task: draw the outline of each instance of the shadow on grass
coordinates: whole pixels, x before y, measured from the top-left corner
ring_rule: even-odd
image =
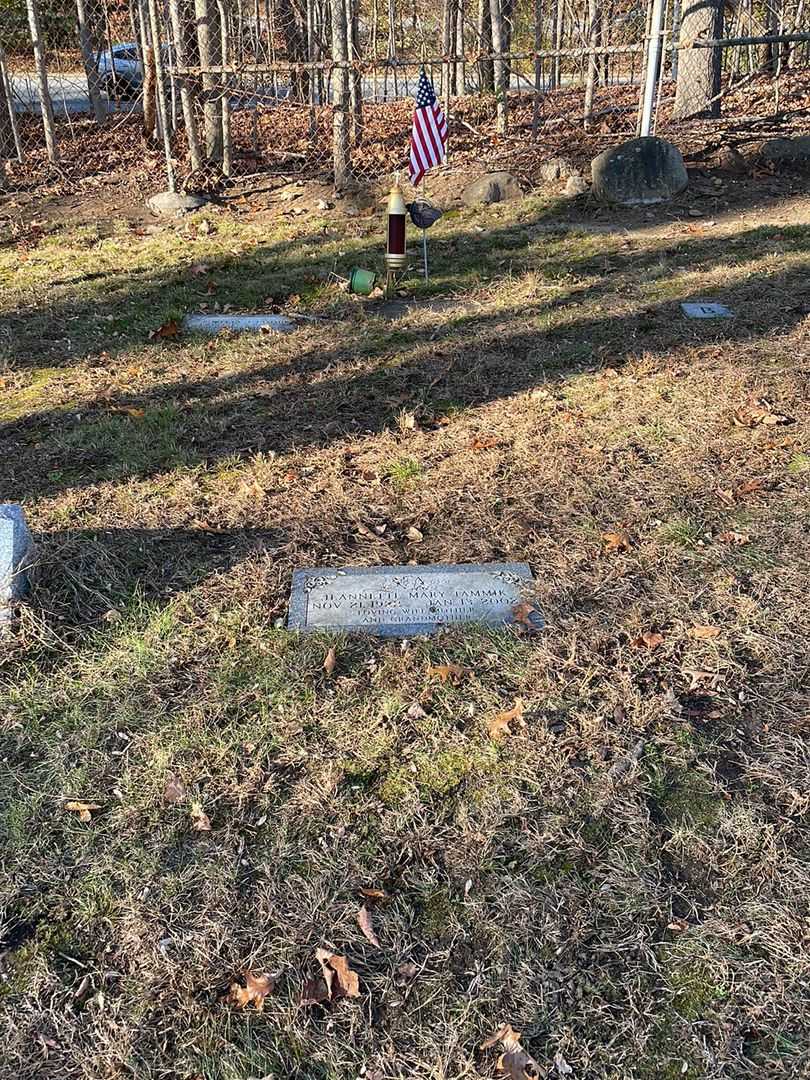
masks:
[[[568,285],[550,299],[452,318],[428,333],[422,325],[389,326],[372,319],[365,324],[372,332],[337,341],[315,329],[298,356],[228,374],[169,382],[147,393],[119,394],[75,414],[56,409],[39,411],[0,426],[0,449],[7,463],[0,499],[29,499],[108,481],[118,481],[270,451],[283,452],[379,432],[393,426],[404,403],[435,415],[450,406],[477,406],[607,363],[615,367],[646,351],[656,356],[683,345],[748,343],[795,327],[810,310],[810,280],[805,263],[787,270],[753,274],[722,290],[721,298],[735,313],[735,319],[712,322],[688,321],[680,312],[679,299],[700,299],[685,282],[675,298],[644,304],[631,313],[577,316],[583,305],[613,296],[633,276],[661,265],[662,251],[614,253],[575,260],[572,265],[595,279],[582,286]],[[700,239],[668,250],[678,256],[677,269],[687,272],[733,261],[735,244],[748,256],[765,242],[772,231],[756,229],[731,239]],[[810,239],[802,229],[783,231],[790,251],[810,254]]]

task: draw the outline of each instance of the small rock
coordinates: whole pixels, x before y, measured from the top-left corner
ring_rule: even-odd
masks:
[[[688,186],[688,177],[680,151],[674,145],[660,138],[647,136],[627,141],[619,146],[607,150],[594,159],[591,166],[593,194],[602,201],[621,206],[647,205],[669,201]]]
[[[522,188],[516,178],[509,172],[502,171],[487,174],[473,181],[466,186],[461,197],[465,206],[485,205],[505,201],[509,201],[521,198],[523,194]]]
[[[566,195],[570,197],[575,197],[588,192],[588,184],[584,177],[580,174],[574,172],[568,179],[564,190]]]
[[[778,138],[766,141],[761,148],[759,157],[766,163],[774,165],[801,166],[810,165],[810,136],[801,136],[793,138]]]
[[[179,192],[165,192],[157,193],[146,200],[147,209],[157,216],[168,217],[179,217],[198,210],[207,204],[208,200],[201,196],[187,194]]]
[[[14,602],[23,598],[31,588],[31,569],[33,565],[35,552],[32,538],[27,526],[23,510],[18,504],[0,504],[0,634],[11,619],[11,609]]]
[[[344,208],[344,215],[352,218],[360,216],[360,211],[355,205],[349,205]]]
[[[561,179],[565,179],[577,173],[578,171],[569,160],[563,157],[553,157],[542,163],[539,172],[540,179],[544,182],[551,183]]]
[[[333,204],[324,199],[318,199],[316,203],[316,208],[321,211],[325,211],[332,208]]]

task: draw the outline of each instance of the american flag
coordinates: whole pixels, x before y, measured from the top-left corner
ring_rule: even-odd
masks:
[[[415,187],[430,168],[445,161],[447,156],[447,143],[448,129],[446,119],[438,102],[432,85],[423,67],[420,72],[416,96],[411,139],[409,174],[412,183]]]

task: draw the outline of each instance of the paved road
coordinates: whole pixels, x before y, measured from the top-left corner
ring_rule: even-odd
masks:
[[[49,76],[49,87],[56,116],[92,113],[86,77],[82,71]],[[32,72],[11,74],[11,80],[15,112],[40,114],[40,96],[35,76]],[[245,93],[234,97],[231,104],[234,109],[247,109],[270,106],[277,100],[287,98],[289,87],[278,86],[276,94],[268,85],[257,92],[254,88],[247,89]],[[131,101],[113,102],[104,97],[109,113],[140,111],[140,103]],[[527,81],[515,75],[512,81],[512,89],[531,92],[533,88]],[[373,80],[365,79],[363,89],[363,96],[367,101],[373,97]],[[386,88],[386,100],[395,100],[393,80],[390,76]],[[377,77],[378,101],[383,99],[383,78]],[[399,98],[409,96],[403,79],[399,86]]]

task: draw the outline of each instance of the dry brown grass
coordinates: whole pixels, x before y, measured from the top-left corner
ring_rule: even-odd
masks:
[[[27,310],[6,346],[5,397],[0,407],[1,497],[22,499],[42,547],[41,581],[3,664],[1,1019],[4,1078],[421,1078],[491,1077],[498,1052],[477,1048],[507,1021],[549,1075],[636,1080],[802,1076],[808,1065],[807,668],[808,228],[729,219],[699,233],[677,224],[632,234],[548,233],[540,202],[445,220],[435,231],[436,293],[455,302],[390,317],[305,283],[315,261],[333,258],[316,221],[260,239],[249,222],[214,219],[213,235],[116,236],[87,251],[68,228],[36,247],[4,303]],[[529,560],[549,629],[539,634],[458,631],[405,645],[354,638],[296,638],[279,629],[294,566],[410,561]],[[221,289],[297,294],[296,305],[329,318],[288,338],[147,344],[148,326],[206,295],[186,268],[204,254]],[[299,1005],[320,945],[349,956],[362,994],[326,1007]],[[279,974],[261,1015],[222,1000],[244,970]],[[679,299],[721,295],[738,314],[731,324],[694,324],[679,317]],[[521,697],[527,727],[495,744],[486,721]],[[741,427],[733,414],[756,398],[791,422]],[[356,921],[367,888],[386,891],[371,909],[381,949],[368,943]],[[368,256],[378,222],[349,225],[350,256]],[[429,677],[429,665],[452,662],[472,669],[456,686]],[[101,803],[88,825],[63,808],[67,798]],[[606,553],[602,532],[626,531],[630,549]],[[90,284],[80,274],[100,256],[110,277]],[[167,776],[183,780],[187,798],[165,803]],[[192,828],[192,803],[210,817],[210,833]],[[337,651],[334,674],[322,670],[328,646]],[[53,288],[55,260],[72,279]]]

